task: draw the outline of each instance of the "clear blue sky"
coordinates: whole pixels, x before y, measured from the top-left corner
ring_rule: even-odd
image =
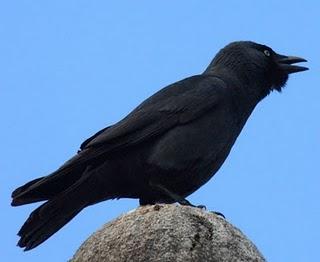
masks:
[[[197,1],[85,1],[81,0],[65,1],[0,1],[0,98],[1,140],[0,175],[1,244],[0,256],[2,261],[67,261],[87,237],[105,223],[137,206],[139,201],[131,200],[108,201],[86,209],[70,223],[42,245],[29,252],[24,252],[15,246],[18,239],[16,233],[29,214],[38,205],[10,208],[10,194],[13,189],[34,178],[50,173],[76,152],[81,142],[98,130],[119,120],[144,99],[166,85],[191,75],[201,73],[218,50],[231,41],[240,40],[251,40],[269,45],[281,53],[301,56],[308,59],[309,71],[292,75],[282,94],[273,93],[257,107],[237,141],[228,159],[215,177],[188,199],[194,203],[206,205],[208,209],[220,211],[255,243],[269,261],[315,261],[319,260],[320,182],[319,166],[320,146],[320,91],[319,84],[320,52],[319,44],[320,36],[319,1]]]

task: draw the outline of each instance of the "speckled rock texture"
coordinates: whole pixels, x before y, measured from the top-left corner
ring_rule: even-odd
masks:
[[[144,261],[148,262],[159,261],[189,262],[200,261],[212,262],[237,261],[266,261],[253,243],[244,236],[242,232],[233,226],[224,219],[211,212],[192,207],[175,205],[164,205],[158,205],[146,206],[140,207],[108,223],[101,229],[95,233],[84,242],[70,261],[75,262],[85,261],[96,262],[110,261],[113,262],[137,262]]]

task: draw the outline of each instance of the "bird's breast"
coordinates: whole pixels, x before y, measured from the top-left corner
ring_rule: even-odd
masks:
[[[238,136],[238,132],[239,120],[234,117],[235,116],[223,108],[222,108],[211,113],[205,114],[204,116],[184,125],[180,125],[173,128],[160,137],[155,143],[149,160],[150,162],[159,164],[163,167],[167,167],[168,169],[185,166],[188,162],[202,159],[203,160],[207,158],[212,159],[216,155],[224,148],[229,145],[230,141],[233,137]]]
[[[171,176],[167,181],[172,181],[173,176],[177,184],[183,183],[186,193],[191,193],[209,180],[220,167],[228,155],[234,143],[240,132],[243,125],[242,120],[237,118],[237,114],[232,113],[228,107],[222,107],[210,112],[202,117],[185,125],[177,126],[166,133],[155,142],[150,152],[150,155],[147,161],[149,165],[158,170],[157,174],[163,176]],[[179,188],[184,188],[180,185]]]

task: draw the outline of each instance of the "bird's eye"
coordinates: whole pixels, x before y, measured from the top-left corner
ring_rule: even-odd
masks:
[[[271,54],[269,50],[264,50],[264,54],[268,57],[270,57]]]

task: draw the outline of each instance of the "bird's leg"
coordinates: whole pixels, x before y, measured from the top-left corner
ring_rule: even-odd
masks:
[[[189,206],[201,208],[202,209],[204,209],[207,208],[203,205],[196,206],[192,204],[186,199],[177,194],[172,192],[166,188],[162,185],[158,184],[153,184],[155,183],[150,182],[151,187],[155,188],[163,193],[167,196],[168,196],[173,200],[176,202],[180,203],[178,204]]]
[[[150,181],[150,186],[160,191],[171,198],[173,200],[181,205],[183,205],[200,208],[201,209],[206,209],[206,206],[202,205],[195,206],[186,199],[177,194],[174,193],[169,190],[162,185],[160,184],[155,184],[151,182]],[[213,213],[224,218],[226,217],[220,212],[214,211],[210,211]]]

